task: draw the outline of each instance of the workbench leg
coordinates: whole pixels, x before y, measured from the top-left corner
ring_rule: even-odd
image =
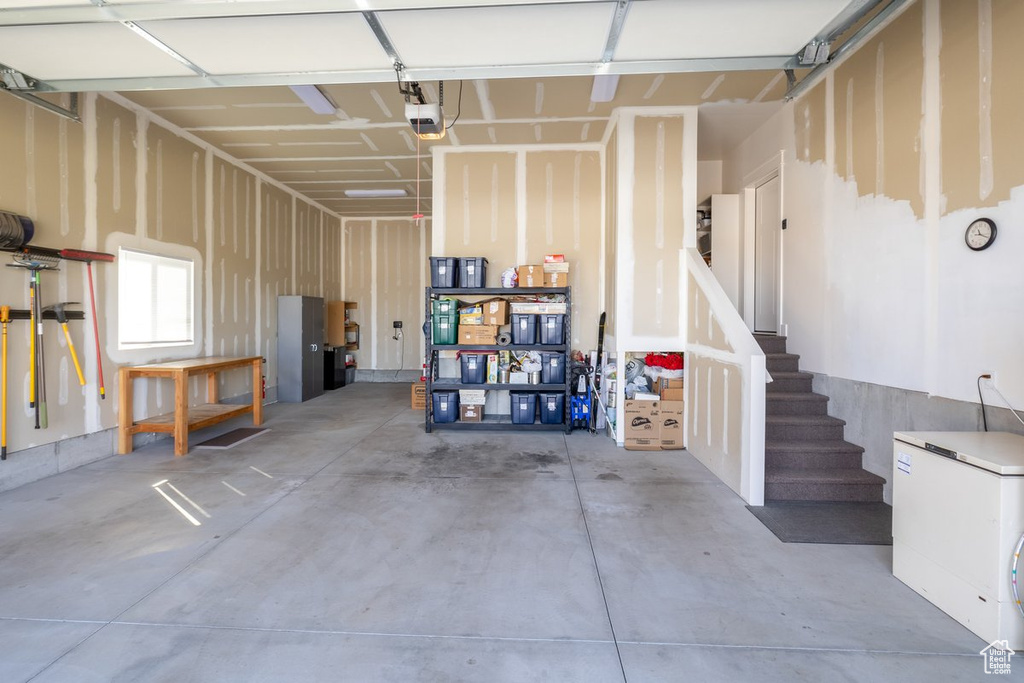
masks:
[[[130,429],[133,424],[133,401],[132,380],[129,368],[123,366],[119,371],[119,391],[118,450],[118,454],[130,454],[133,449],[133,436]]]
[[[214,404],[218,403],[218,396],[217,373],[213,372],[207,374],[207,403]]]
[[[256,359],[253,363],[252,370],[253,374],[252,378],[253,398],[253,422],[255,426],[260,426],[263,421],[262,374],[262,359]]]
[[[174,380],[175,409],[174,414],[174,451],[176,456],[186,455],[188,451],[188,436],[189,432],[188,415],[188,404],[187,377],[185,373],[181,372],[175,375]]]

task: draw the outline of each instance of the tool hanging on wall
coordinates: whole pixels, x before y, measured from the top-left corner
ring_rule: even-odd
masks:
[[[43,341],[44,341],[43,332],[44,328],[43,324],[41,304],[42,299],[40,269],[35,269],[32,274],[35,279],[36,299],[36,345],[38,357],[38,366],[37,375],[38,379],[37,404],[39,411],[39,428],[48,429],[48,416],[46,398],[45,373],[45,359]]]
[[[31,257],[24,253],[15,253],[12,264],[6,264],[10,267],[21,267],[30,271],[30,296],[32,312],[31,316],[33,327],[30,344],[32,359],[32,369],[30,379],[30,404],[34,404],[36,416],[36,429],[44,429],[48,427],[48,416],[46,400],[45,373],[45,357],[43,345],[43,320],[41,303],[42,297],[40,271],[45,270],[58,270],[56,264],[60,258],[43,254],[38,254]]]
[[[42,309],[44,313],[52,310],[62,328],[78,378],[80,385],[84,387],[86,383],[67,325],[68,318],[66,314],[65,307],[73,305],[78,305],[78,302],[63,302],[48,306]]]
[[[10,319],[10,306],[0,306],[0,324],[2,324],[2,356],[0,356],[0,381],[2,385],[0,403],[0,460],[7,460],[7,405],[8,365],[8,323]]]
[[[102,355],[100,342],[93,279],[92,260],[86,262],[88,278],[90,301],[95,344],[99,389],[101,399],[105,399],[105,387],[103,373]]]

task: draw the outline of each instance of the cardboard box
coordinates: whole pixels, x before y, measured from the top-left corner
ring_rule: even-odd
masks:
[[[458,332],[458,343],[464,345],[494,345],[496,341],[498,330],[498,326],[490,325],[470,325],[460,326]]]
[[[424,410],[426,402],[426,388],[424,383],[420,382],[414,382],[411,386],[411,409],[416,410]]]
[[[682,378],[670,378],[660,377],[655,383],[655,391],[659,393],[666,389],[682,389],[684,385]]]
[[[486,390],[459,390],[460,405],[484,405],[486,401]]]
[[[683,419],[684,405],[683,401],[667,400],[661,400],[659,410],[660,432],[660,441],[662,450],[677,450],[683,448]],[[667,391],[683,391],[680,389],[668,389]]]
[[[345,301],[327,301],[327,330],[326,343],[331,346],[338,347],[346,347],[345,334]]]
[[[546,264],[561,263],[565,261],[564,254],[550,254],[544,256],[544,263]]]
[[[568,272],[544,272],[544,287],[561,288],[568,287]]]
[[[510,372],[509,381],[510,384],[528,384],[528,374],[525,372]]]
[[[493,353],[488,355],[487,364],[487,383],[493,384],[498,383],[499,369],[498,353]]]
[[[465,422],[482,422],[484,409],[484,405],[468,405],[460,403],[460,421]]]
[[[483,308],[479,303],[474,305],[464,306],[459,308],[459,322],[460,326],[465,325],[481,325],[485,323],[484,319]]]
[[[671,389],[663,389],[660,394],[660,399],[663,401],[684,401],[684,390],[681,388],[673,388]]]
[[[562,262],[546,262],[543,266],[544,273],[568,273],[570,264],[564,261]]]
[[[509,323],[509,305],[507,300],[503,299],[492,299],[481,303],[483,324],[492,325],[504,325]]]
[[[625,445],[626,450],[661,450],[660,421],[660,401],[627,400],[624,407],[625,417],[624,427]]]
[[[543,287],[543,267],[540,265],[522,265],[517,268],[518,282],[518,287]]]

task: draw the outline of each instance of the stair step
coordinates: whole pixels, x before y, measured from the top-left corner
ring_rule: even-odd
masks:
[[[753,334],[754,338],[765,353],[786,353],[786,342],[787,338],[783,336],[763,334]]]
[[[834,468],[839,469],[860,469],[862,465],[863,447],[844,441],[774,441],[765,445],[765,469],[771,471],[783,468],[814,469]]]
[[[824,395],[806,392],[766,392],[766,415],[826,415],[829,397]]]
[[[779,441],[843,440],[845,421],[837,418],[825,415],[766,415],[765,436],[766,444]]]
[[[785,392],[789,393],[793,392],[808,393],[812,393],[812,384],[813,374],[805,372],[773,372],[771,374],[773,381],[766,384],[766,392],[770,393]]]
[[[799,362],[800,356],[796,354],[784,353],[766,353],[766,369],[773,375],[778,372],[799,372]]]
[[[878,502],[882,500],[882,490],[885,480],[881,477],[862,469],[784,468],[766,472],[765,496],[767,500],[848,501]]]

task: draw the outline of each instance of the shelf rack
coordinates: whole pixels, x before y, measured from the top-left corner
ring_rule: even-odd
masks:
[[[570,404],[571,394],[571,288],[437,288],[427,287],[425,295],[426,366],[425,370],[426,384],[425,431],[429,433],[435,429],[510,431],[558,431],[571,432]],[[450,296],[462,299],[488,297],[501,297],[510,298],[523,295],[539,295],[543,294],[565,296],[566,312],[563,318],[563,345],[496,345],[432,344],[432,301],[442,296]],[[432,410],[433,406],[432,394],[436,390],[456,390],[461,389],[548,392],[564,392],[564,410],[562,423],[556,424],[513,424],[509,415],[485,416],[481,422],[468,422],[434,423]],[[443,351],[497,352],[506,351],[541,351],[562,353],[565,370],[565,382],[557,384],[465,383],[453,378],[437,378],[438,353]]]

